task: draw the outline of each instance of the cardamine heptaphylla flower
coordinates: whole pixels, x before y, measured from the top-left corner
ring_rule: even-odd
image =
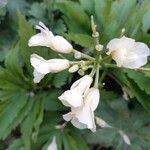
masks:
[[[34,72],[33,73],[34,77],[34,81],[35,83],[39,83],[42,78],[44,78],[45,75],[49,73],[56,73],[66,69],[69,67],[69,61],[66,59],[54,59],[46,60],[40,56],[39,56],[36,54],[32,54],[30,60],[31,64],[34,68]]]
[[[58,35],[54,36],[52,32],[41,22],[38,23],[40,24],[36,26],[36,29],[42,30],[40,31],[42,32],[32,36],[29,40],[28,45],[31,46],[43,46],[48,47],[55,51],[62,53],[68,53],[72,52],[73,48],[71,44],[64,38],[63,37]]]
[[[147,63],[148,59],[148,57],[150,54],[150,50],[146,44],[141,42],[135,42],[135,40],[124,36],[121,38],[116,38],[111,40],[107,45],[107,47],[109,50],[107,53],[107,54],[112,56],[112,57],[115,61],[116,62],[118,67],[123,67],[133,69],[139,68]]]
[[[96,131],[96,127],[94,117],[94,112],[98,105],[99,104],[100,94],[98,89],[93,87],[93,88],[88,89],[87,93],[84,95],[83,99],[83,103],[79,107],[75,107],[71,106],[71,112],[67,113],[68,114],[63,115],[64,120],[68,121],[72,121],[70,122],[76,127],[80,129],[85,129],[87,128],[94,132]]]

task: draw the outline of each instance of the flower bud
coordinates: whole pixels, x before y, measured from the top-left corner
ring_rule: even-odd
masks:
[[[82,76],[86,73],[81,69],[79,69],[78,72],[79,75]]]
[[[103,45],[99,44],[95,46],[95,48],[97,51],[101,51],[103,49]]]
[[[75,51],[74,56],[76,59],[81,59],[82,57],[82,56],[81,52],[76,52]]]
[[[51,48],[55,51],[63,53],[68,53],[72,52],[73,48],[71,44],[65,39],[61,36],[56,36],[52,38],[51,41]]]
[[[74,65],[73,66],[69,68],[69,72],[72,73],[76,72],[77,70],[78,72],[79,66],[76,64]]]

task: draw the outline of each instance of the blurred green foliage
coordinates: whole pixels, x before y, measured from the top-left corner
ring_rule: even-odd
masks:
[[[93,15],[96,21],[98,30],[100,33],[100,42],[105,45],[111,39],[120,36],[122,28],[126,29],[125,35],[134,38],[138,41],[142,41],[146,43],[150,46],[150,37],[149,33],[150,25],[150,0],[143,0],[138,2],[135,0],[85,0],[36,0],[0,0],[0,65],[0,133],[0,149],[15,150],[45,150],[54,136],[56,136],[58,149],[73,150],[99,149],[102,147],[118,150],[126,149],[133,150],[148,150],[150,147],[150,118],[149,114],[150,106],[150,72],[137,72],[125,69],[123,70],[106,69],[107,74],[104,87],[106,90],[101,90],[101,99],[99,107],[97,108],[96,115],[102,118],[115,128],[111,129],[103,128],[98,127],[97,132],[93,133],[86,130],[78,130],[68,123],[64,129],[56,128],[56,125],[62,125],[64,122],[61,115],[68,111],[60,102],[57,97],[66,89],[68,89],[70,85],[75,79],[66,71],[60,73],[47,75],[40,84],[36,85],[33,82],[32,68],[30,64],[30,54],[36,53],[46,58],[54,58],[58,57],[56,53],[46,48],[29,48],[27,44],[29,39],[36,32],[32,27],[40,21],[42,21],[56,34],[64,35],[68,40],[72,41],[75,47],[92,55],[93,45],[93,41],[91,37],[90,16]],[[118,132],[120,130],[127,134],[131,141],[131,146],[126,145]],[[131,97],[129,101],[125,101],[122,96],[121,86],[125,88]],[[149,62],[146,66],[150,66]]]

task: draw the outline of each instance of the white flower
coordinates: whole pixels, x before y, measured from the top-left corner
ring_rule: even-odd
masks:
[[[90,88],[84,98],[84,101],[82,106],[80,107],[75,107],[77,108],[71,107],[71,112],[67,113],[68,114],[63,115],[64,120],[68,121],[72,121],[70,122],[76,127],[80,129],[84,129],[87,128],[94,132],[96,131],[96,127],[94,117],[94,111],[97,107],[99,102],[100,97],[99,90],[95,88]]]
[[[84,76],[72,84],[71,89],[66,91],[59,97],[58,97],[65,106],[73,107],[77,107],[81,106],[83,102],[83,98],[86,93],[90,87],[91,84],[93,80],[92,77],[88,76],[90,75],[86,75]]]
[[[120,39],[116,38],[112,40],[108,43],[107,48],[110,50],[107,53],[107,54],[112,56],[112,57],[116,62],[118,67],[123,67],[127,68],[134,69],[138,68],[146,64],[147,62],[147,58],[150,54],[150,50],[147,45],[141,42],[135,42],[135,40],[124,36]]]
[[[56,73],[66,69],[69,67],[69,61],[65,59],[54,59],[46,60],[39,56],[35,54],[32,54],[30,60],[31,64],[34,68],[34,72],[33,73],[34,77],[34,81],[35,83],[39,83],[40,81],[46,74],[51,73]]]
[[[49,146],[48,144],[47,150],[57,150],[56,137],[53,137],[53,139],[51,143],[50,144]]]
[[[41,22],[38,23],[40,24],[36,26],[36,30],[37,29],[41,30],[41,33],[39,33],[33,36],[29,39],[28,45],[31,46],[42,46],[49,47],[55,51],[63,53],[68,53],[72,52],[73,48],[71,44],[65,39],[61,36],[54,36],[52,32]]]

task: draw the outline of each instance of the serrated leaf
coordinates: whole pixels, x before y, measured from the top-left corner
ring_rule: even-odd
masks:
[[[78,3],[70,1],[66,1],[62,2],[58,2],[57,6],[58,8],[59,9],[64,13],[65,17],[64,16],[65,21],[69,28],[72,32],[81,33],[89,33],[90,29],[90,20],[86,13],[85,13],[83,9]]]
[[[18,93],[10,100],[9,101],[6,107],[2,112],[1,110],[0,117],[0,121],[1,119],[0,126],[1,130],[0,131],[0,137],[1,139],[5,137],[6,137],[7,129],[8,128],[12,128],[15,126],[11,126],[13,122],[18,116],[23,107],[26,105],[27,101],[27,95],[23,95],[25,94],[21,92],[19,93]]]
[[[30,110],[30,115],[27,116],[24,120],[21,125],[21,129],[22,137],[24,144],[25,149],[31,149],[31,143],[36,141],[37,135],[38,135],[39,127],[42,121],[43,117],[43,103],[42,103],[40,95],[37,98],[36,96],[36,101],[35,101],[31,111]]]
[[[40,3],[36,2],[32,4],[30,10],[29,9],[29,14],[36,18],[40,20],[41,19],[44,17],[45,17],[46,13],[46,4],[44,3]]]
[[[129,78],[132,78],[130,79],[134,80],[134,82],[138,85],[140,89],[144,91],[148,94],[150,94],[150,78],[146,77],[143,73],[139,72],[132,71],[130,70],[131,71],[126,71],[127,74]]]

